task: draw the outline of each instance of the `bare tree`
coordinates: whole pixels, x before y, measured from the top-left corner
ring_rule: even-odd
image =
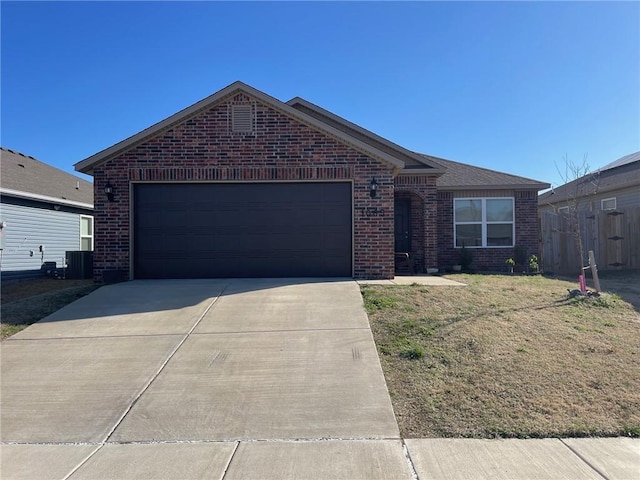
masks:
[[[571,160],[565,155],[563,161],[563,170],[556,163],[556,168],[564,183],[563,195],[561,201],[547,202],[554,207],[554,212],[563,215],[566,220],[566,231],[562,232],[571,235],[574,241],[579,258],[575,259],[578,270],[581,274],[583,267],[588,261],[587,254],[585,250],[585,240],[583,235],[584,223],[592,213],[592,204],[590,198],[598,192],[599,171],[591,172],[587,160],[587,155],[585,154],[581,163],[577,163]]]

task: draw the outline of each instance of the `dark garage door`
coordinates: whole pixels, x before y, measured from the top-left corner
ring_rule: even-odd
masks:
[[[134,190],[134,278],[204,278],[229,277],[352,276],[352,224],[351,183],[263,183],[241,184],[136,184]]]

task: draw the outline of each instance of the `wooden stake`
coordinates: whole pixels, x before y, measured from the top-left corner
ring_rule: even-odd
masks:
[[[591,268],[591,270],[593,278],[595,290],[599,293],[601,291],[600,288],[599,279],[597,269],[597,265],[596,265],[594,252],[590,249],[588,253],[589,259],[589,265]]]

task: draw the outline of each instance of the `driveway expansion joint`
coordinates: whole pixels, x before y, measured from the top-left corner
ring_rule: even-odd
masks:
[[[221,476],[221,480],[225,478],[237,451],[239,447],[240,443],[241,442],[235,442],[234,448],[225,466]]]
[[[72,476],[74,475],[77,470],[78,470],[90,460],[97,452],[101,450],[104,445],[105,444],[100,444],[102,445],[97,445],[95,449],[89,454],[65,476],[62,480],[67,480]]]
[[[116,338],[158,337],[179,336],[186,335],[183,333],[146,333],[144,334],[135,334],[113,335],[78,336],[64,336],[50,337],[28,338],[8,338],[5,342],[31,342],[57,340],[91,340],[105,338],[111,339]]]
[[[562,438],[557,439],[583,462],[587,465],[605,480],[612,480],[600,470],[581,454],[564,441]]]
[[[265,334],[270,333],[274,334],[289,333],[324,332],[358,331],[369,331],[370,327],[348,327],[344,328],[318,328],[296,329],[265,330],[246,330],[232,331],[210,332],[196,332],[192,333],[193,336],[206,335],[252,334]]]
[[[227,284],[211,302],[198,318],[187,333],[186,333],[178,344],[168,356],[160,367],[142,389],[136,396],[110,430],[102,442],[102,444],[107,443],[110,438],[118,427],[124,420],[134,406],[150,387],[188,338],[202,320],[218,301],[225,291],[230,286]]]
[[[419,480],[419,478],[408,448],[404,439],[402,439],[402,447],[405,458],[409,466],[413,480]]]

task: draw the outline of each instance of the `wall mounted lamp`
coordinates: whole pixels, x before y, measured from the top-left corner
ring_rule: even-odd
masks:
[[[114,200],[114,191],[113,187],[108,180],[104,188],[104,191],[106,195],[109,202],[113,202]]]
[[[370,196],[371,198],[375,198],[377,194],[378,186],[377,180],[373,177],[370,183],[369,190]]]

